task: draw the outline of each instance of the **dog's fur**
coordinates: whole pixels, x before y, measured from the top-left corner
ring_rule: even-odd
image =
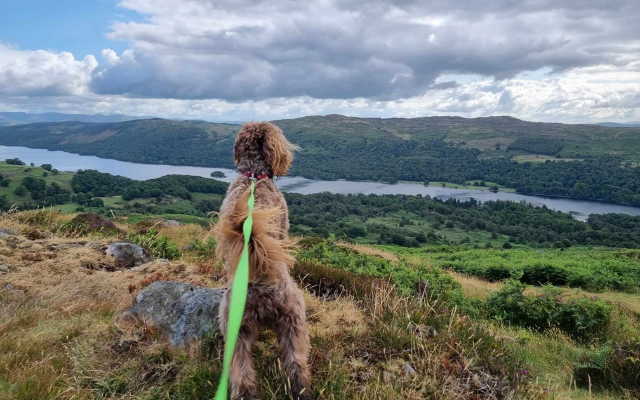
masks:
[[[252,232],[249,245],[250,265],[250,279],[244,316],[230,371],[231,399],[258,399],[256,376],[251,353],[253,344],[262,328],[274,329],[278,338],[280,355],[294,399],[311,399],[308,364],[309,339],[302,293],[288,273],[294,262],[287,233],[289,226],[287,205],[283,196],[272,179],[261,179],[256,182]],[[294,146],[289,143],[279,128],[267,122],[246,123],[238,134],[234,148],[234,158],[240,174],[245,173],[267,174],[270,178],[285,175],[291,163]],[[242,224],[248,215],[247,201],[250,195],[251,179],[241,175],[230,184],[220,211],[220,219],[214,230],[217,245],[216,252],[218,257],[225,261],[229,285],[221,303],[219,316],[222,333],[226,334],[231,283],[243,248]]]

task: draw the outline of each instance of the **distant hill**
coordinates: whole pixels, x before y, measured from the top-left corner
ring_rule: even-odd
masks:
[[[46,122],[60,122],[67,121],[90,122],[120,122],[132,120],[150,118],[148,117],[139,117],[120,115],[107,115],[97,114],[91,115],[79,114],[49,113],[35,114],[20,112],[0,112],[0,126]]]
[[[337,115],[327,115],[272,121],[282,128],[289,140],[301,147],[290,174],[309,178],[363,180],[394,182],[400,180],[450,182],[461,184],[470,180],[482,180],[513,188],[523,193],[573,197],[640,205],[640,169],[622,165],[621,161],[640,162],[640,128],[615,128],[596,125],[575,125],[528,122],[509,117],[495,117],[468,119],[459,117],[436,117],[405,119],[356,118]],[[111,123],[62,122],[17,125],[0,128],[0,144],[57,150],[141,163],[233,168],[232,148],[239,125],[195,121],[177,121],[158,118]],[[524,155],[543,155],[542,163],[516,162]],[[573,162],[551,162],[555,160],[577,160]]]
[[[605,122],[603,123],[599,123],[598,125],[609,127],[640,127],[640,122],[623,123]]]

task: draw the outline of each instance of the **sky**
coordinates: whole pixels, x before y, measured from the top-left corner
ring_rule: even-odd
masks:
[[[0,111],[93,113],[230,121],[289,118],[330,113],[367,117],[416,117],[440,115],[471,117],[507,115],[527,120],[579,123],[640,121],[640,4],[639,0],[387,0],[0,0]]]

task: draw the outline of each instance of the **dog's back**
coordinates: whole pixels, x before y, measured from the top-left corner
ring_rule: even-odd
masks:
[[[297,399],[311,399],[308,364],[309,340],[302,292],[291,278],[288,272],[294,261],[287,232],[289,226],[286,201],[273,180],[274,176],[281,176],[286,173],[292,160],[291,145],[279,129],[269,122],[245,124],[238,135],[234,148],[234,155],[240,176],[231,183],[220,211],[220,220],[213,230],[217,241],[216,254],[224,261],[230,286],[244,246],[243,225],[249,213],[248,204],[251,182],[255,180],[255,198],[252,230],[249,245],[250,282],[242,324],[231,366],[230,382],[232,388],[231,399],[258,399],[256,377],[251,352],[253,342],[257,339],[260,329],[267,328],[274,330],[278,338],[280,355],[293,397]],[[222,332],[226,333],[230,293],[227,289],[220,305],[220,323]]]

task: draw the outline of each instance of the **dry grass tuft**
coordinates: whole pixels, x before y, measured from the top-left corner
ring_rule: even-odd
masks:
[[[397,262],[401,260],[397,255],[372,246],[369,246],[360,244],[341,242],[335,243],[340,246],[348,248],[356,252],[366,255],[370,256],[379,257],[387,260],[393,262]]]

